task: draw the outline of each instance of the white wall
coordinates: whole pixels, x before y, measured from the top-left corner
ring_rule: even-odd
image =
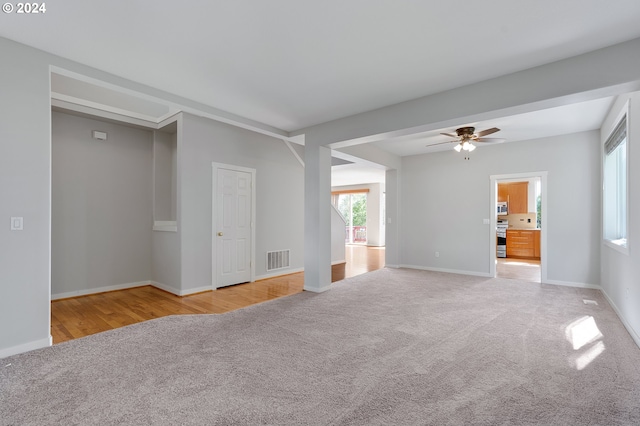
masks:
[[[482,221],[493,213],[494,209],[490,204],[490,175],[510,174],[538,171],[548,171],[548,199],[547,213],[548,249],[547,256],[549,280],[573,283],[598,285],[599,281],[600,161],[598,131],[594,131],[536,140],[482,147],[473,152],[469,161],[465,161],[462,155],[452,150],[428,155],[404,157],[402,169],[400,264],[488,275],[490,263],[490,239],[496,236]],[[436,250],[441,256],[435,258]]]
[[[385,227],[385,265],[392,267],[396,267],[400,265],[400,227],[401,184],[401,172],[396,169],[386,170],[385,179],[385,204],[385,216],[386,220]]]
[[[345,242],[345,234],[346,222],[338,210],[332,205],[331,214],[331,258],[332,264],[346,261]]]
[[[149,131],[53,111],[52,116],[52,297],[57,298],[102,291],[110,287],[148,281],[151,274],[152,182],[152,133]],[[106,141],[92,139],[92,130],[104,131],[109,135]]]
[[[181,208],[179,223],[182,235],[181,243],[182,269],[182,290],[211,286],[212,262],[212,210],[212,162],[223,163],[256,169],[256,210],[257,214],[256,233],[256,279],[266,275],[265,255],[267,251],[291,249],[291,271],[303,268],[303,231],[304,169],[287,147],[283,141],[218,122],[190,115],[185,113],[182,125],[182,135],[179,139],[180,200]],[[287,273],[287,269],[279,270],[278,274]]]
[[[602,127],[601,140],[602,145],[616,124],[616,120],[626,101],[629,100],[628,131],[627,139],[628,147],[628,188],[629,192],[628,213],[628,238],[629,254],[624,254],[602,243],[601,272],[601,285],[609,300],[616,310],[635,341],[640,347],[640,253],[637,249],[640,239],[640,191],[640,155],[637,150],[640,145],[640,93],[636,92],[631,95],[619,97],[614,104]]]

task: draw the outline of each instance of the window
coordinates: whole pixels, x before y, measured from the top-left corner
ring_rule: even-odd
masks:
[[[604,240],[609,244],[626,249],[627,245],[627,119],[625,114],[618,123],[604,144],[603,186],[604,190],[603,199],[603,224]]]
[[[367,215],[367,198],[368,188],[361,190],[349,190],[332,192],[332,202],[344,218],[346,223],[345,236],[345,243],[352,244],[366,244],[367,240],[367,229],[366,225]]]

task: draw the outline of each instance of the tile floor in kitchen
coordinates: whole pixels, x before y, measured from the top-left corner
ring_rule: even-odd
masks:
[[[540,283],[541,281],[541,269],[540,260],[519,259],[513,258],[498,258],[496,268],[496,276],[500,278],[516,279]]]

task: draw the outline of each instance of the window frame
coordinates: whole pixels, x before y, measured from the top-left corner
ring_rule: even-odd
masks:
[[[629,137],[629,102],[627,101],[621,109],[609,130],[607,137],[602,141],[602,236],[603,244],[626,255],[629,254],[629,167],[629,146],[630,142]],[[625,120],[625,127],[624,154],[625,168],[624,175],[625,183],[624,222],[625,236],[624,234],[625,243],[623,244],[611,239],[607,238],[606,196],[607,192],[607,187],[605,179],[606,173],[605,169],[608,156],[614,153],[619,148],[617,147],[607,155],[605,146],[623,120]]]

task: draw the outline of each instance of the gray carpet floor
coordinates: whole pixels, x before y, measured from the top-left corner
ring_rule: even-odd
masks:
[[[220,424],[373,425],[640,425],[640,351],[599,291],[404,269],[384,269],[336,283],[331,291],[321,294],[303,293],[220,315],[172,316],[118,329],[0,360],[0,425]],[[583,303],[583,298],[596,301],[597,305]]]

